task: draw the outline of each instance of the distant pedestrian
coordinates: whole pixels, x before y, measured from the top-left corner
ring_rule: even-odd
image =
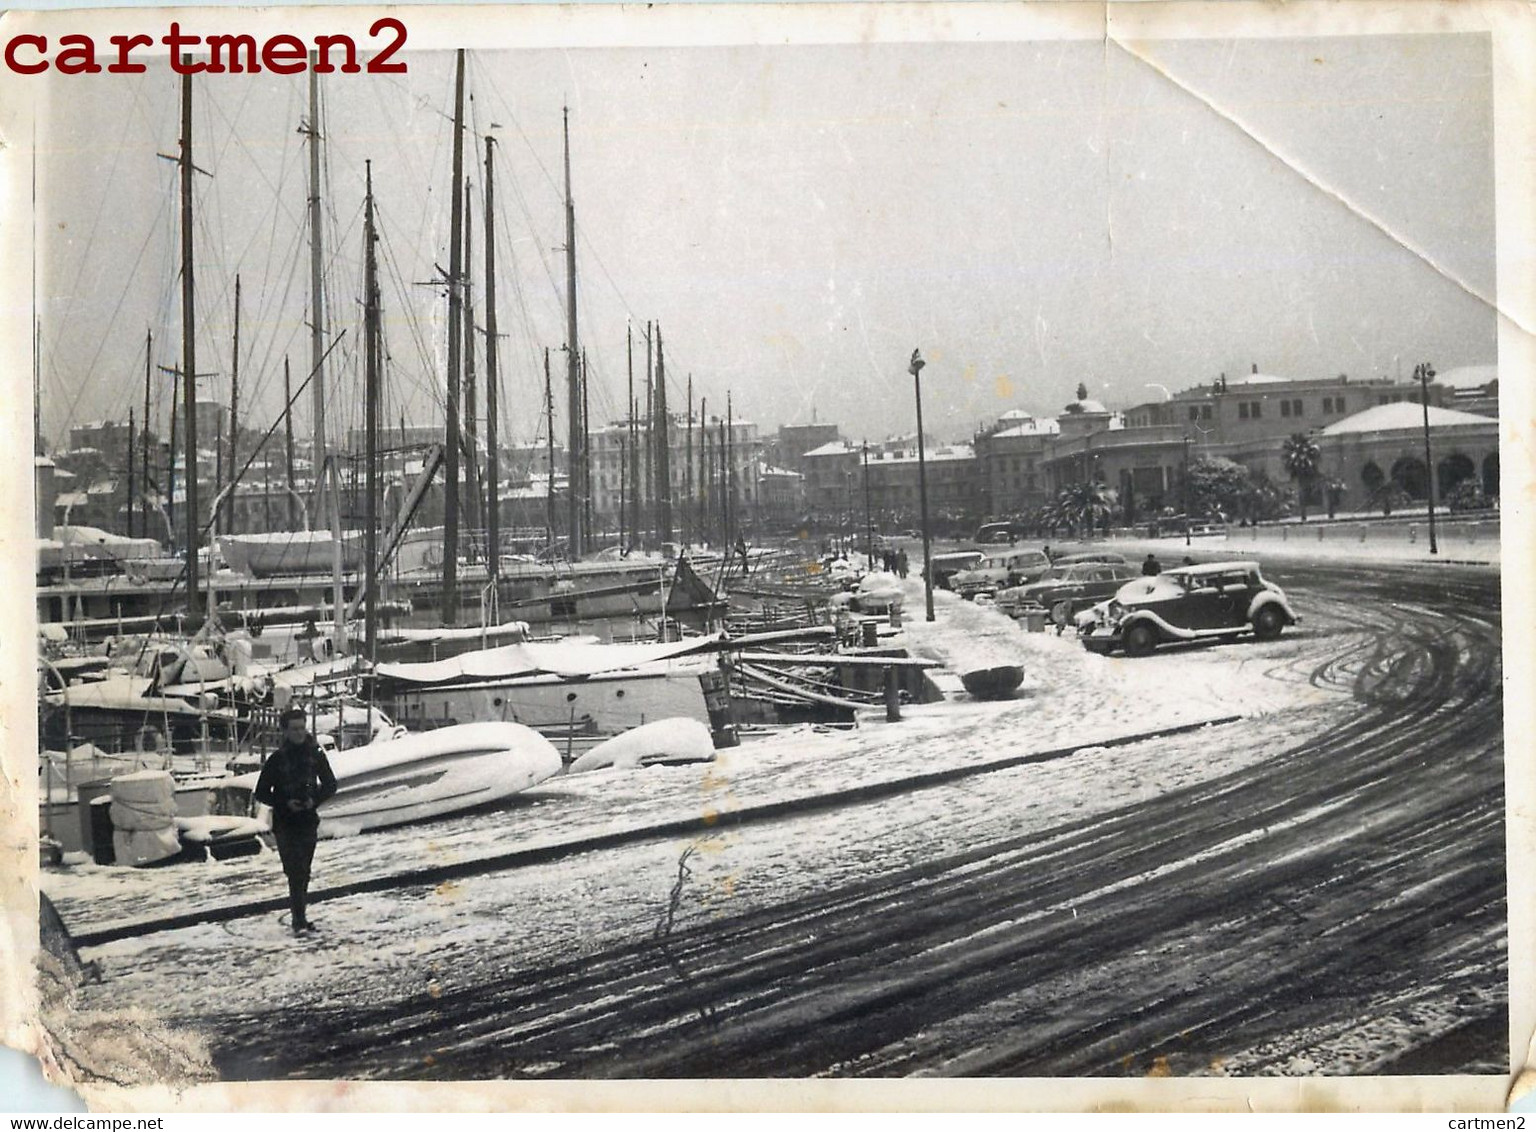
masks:
[[[281,714],[284,739],[263,766],[254,793],[255,800],[272,808],[271,827],[288,884],[292,931],[296,934],[315,930],[306,915],[307,894],[319,823],[318,807],[337,792],[337,783],[325,755],[307,729],[305,711],[294,707]]]
[[[1048,544],[1043,546],[1042,551],[1048,561],[1052,559],[1051,549]]]
[[[1143,576],[1155,576],[1160,574],[1161,570],[1161,564],[1153,553],[1149,552],[1142,564],[1141,572]]]
[[[1194,565],[1194,561],[1192,557],[1186,554],[1183,558],[1183,565],[1188,566]]]
[[[745,574],[748,566],[748,548],[745,540],[743,536],[738,536],[735,546],[736,555],[739,559],[742,570]]]
[[[897,551],[895,566],[896,564],[896,572],[899,578],[903,579],[907,578],[909,570],[909,562],[907,553],[905,549],[901,549]]]

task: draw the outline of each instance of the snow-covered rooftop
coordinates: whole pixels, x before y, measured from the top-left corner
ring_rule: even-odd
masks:
[[[1295,378],[1259,373],[1249,373],[1226,379],[1228,385],[1254,385],[1288,383],[1296,380]]]
[[[1058,421],[1053,418],[1031,418],[1026,416],[1023,420],[1006,429],[993,434],[993,439],[1034,435],[1051,435],[1059,433],[1060,429]]]
[[[855,451],[840,440],[829,442],[803,454],[803,457],[814,457],[850,454]]]
[[[1455,367],[1445,372],[1437,374],[1433,379],[1434,383],[1460,390],[1472,390],[1479,389],[1498,379],[1498,366],[1490,364]]]
[[[1322,435],[1342,435],[1410,429],[1422,429],[1424,425],[1424,409],[1419,403],[1405,401],[1372,407],[1328,425],[1322,431]],[[1498,426],[1496,421],[1491,418],[1461,411],[1430,406],[1428,410],[1429,427],[1436,428],[1463,425],[1481,425],[1496,431]]]

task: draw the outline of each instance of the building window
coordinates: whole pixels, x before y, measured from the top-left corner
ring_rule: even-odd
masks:
[[[1285,401],[1281,401],[1280,405],[1282,417],[1289,417],[1291,414],[1291,402],[1287,400]]]
[[[1245,420],[1249,419],[1249,405],[1245,402],[1240,402],[1238,406],[1240,420]]]
[[[1254,402],[1250,404],[1250,415],[1251,419],[1260,419],[1262,416],[1262,404],[1259,402]]]
[[[1333,413],[1333,399],[1330,397],[1323,397],[1323,411],[1324,415]]]
[[[1189,420],[1194,421],[1199,419],[1199,406],[1190,405],[1188,411]]]
[[[1341,413],[1346,412],[1346,399],[1342,396],[1336,398],[1334,403],[1336,412]]]
[[[1212,419],[1212,407],[1209,405],[1201,405],[1201,419],[1208,421]]]

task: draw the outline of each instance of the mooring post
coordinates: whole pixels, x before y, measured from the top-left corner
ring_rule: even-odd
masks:
[[[884,693],[887,722],[897,722],[901,720],[898,679],[896,665],[887,665],[884,670]]]

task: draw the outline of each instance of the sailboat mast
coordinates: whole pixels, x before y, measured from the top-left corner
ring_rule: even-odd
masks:
[[[644,495],[646,506],[645,524],[653,540],[656,532],[655,515],[656,490],[655,467],[655,438],[653,359],[653,336],[652,323],[648,320],[646,328],[646,403],[645,470]]]
[[[457,619],[457,564],[459,531],[460,443],[461,313],[462,301],[461,282],[463,242],[463,196],[462,192],[463,166],[464,50],[457,51],[453,129],[450,252],[448,283],[449,306],[447,396],[447,432],[445,482],[442,621],[451,626]]]
[[[371,160],[364,163],[366,185],[364,242],[365,266],[365,450],[364,559],[366,571],[365,592],[365,653],[371,663],[375,658],[377,646],[378,563],[377,558],[377,481],[380,375],[380,295],[377,277],[375,216],[371,177]]]
[[[553,411],[549,348],[545,347],[544,354],[545,391],[547,451],[546,519],[550,546],[554,544],[555,528],[554,475],[555,471],[554,460]]]
[[[734,524],[735,468],[733,454],[734,432],[734,421],[731,390],[727,390],[727,417],[724,452],[725,466],[725,519],[726,523],[725,544],[728,549],[733,543]]]
[[[590,429],[588,380],[589,376],[586,353],[583,348],[580,359],[582,483],[582,545],[590,544],[592,529],[592,503],[590,453]]]
[[[626,324],[627,412],[621,440],[620,465],[621,478],[620,513],[621,546],[627,533],[631,547],[634,541],[634,529],[637,525],[633,508],[628,506],[628,495],[634,491],[634,480],[630,472],[630,463],[633,455],[635,402],[634,393],[633,337],[632,325]],[[630,523],[626,527],[626,515]]]
[[[656,330],[656,402],[659,431],[657,442],[657,471],[660,524],[658,542],[670,542],[673,537],[673,530],[671,510],[671,484],[669,463],[670,433],[666,396],[666,386],[662,334],[658,323]]]
[[[701,541],[708,543],[713,541],[712,537],[710,504],[711,498],[712,466],[709,453],[710,441],[707,420],[707,396],[701,396],[700,407],[700,484],[698,510]]]
[[[149,490],[150,448],[149,432],[151,383],[153,344],[152,330],[146,329],[146,347],[144,409],[141,419],[142,429],[141,439],[142,447],[142,458],[141,493],[146,501],[142,504],[140,534],[147,534],[149,529],[149,517],[147,499]]]
[[[175,509],[175,462],[177,457],[178,435],[178,402],[181,395],[181,371],[179,367],[175,367],[170,370],[172,377],[172,388],[169,433],[167,452],[167,513],[172,531],[172,540],[174,543]]]
[[[463,417],[466,445],[465,483],[467,519],[471,530],[479,531],[482,527],[479,501],[478,404],[474,343],[475,339],[472,282],[473,247],[472,240],[473,215],[471,185],[466,178],[464,189],[464,389]]]
[[[493,586],[499,578],[500,538],[498,432],[499,391],[495,274],[493,138],[488,136],[486,140],[485,223],[486,355],[487,471],[489,482],[487,496],[489,536],[489,575]]]
[[[291,387],[289,360],[285,354],[284,361],[284,379],[285,473],[288,495],[286,503],[290,527],[295,521],[293,510],[295,483],[293,424],[292,420],[293,398]]]
[[[192,84],[189,72],[182,77],[182,122],[180,186],[181,213],[183,386],[186,442],[185,468],[187,580],[188,608],[194,617],[200,605],[198,569],[199,519],[197,458],[196,381],[192,199],[193,153],[192,124]]]
[[[309,184],[308,203],[310,236],[311,372],[313,417],[312,472],[316,522],[322,513],[324,494],[322,470],[329,455],[326,424],[326,385],[324,371],[325,307],[323,285],[323,242],[320,176],[320,143],[322,139],[318,93],[318,81],[315,55],[311,52],[308,82],[309,115],[305,130],[309,157]]]
[[[127,476],[128,482],[126,500],[126,533],[129,538],[134,537],[135,458],[135,425],[134,408],[130,406],[129,411],[127,445]]]
[[[229,469],[230,489],[225,505],[225,530],[229,533],[235,533],[235,497],[237,489],[235,482],[239,470],[238,457],[238,422],[241,294],[241,279],[238,273],[235,278],[233,353],[229,417],[230,421],[229,450]]]
[[[685,430],[684,507],[684,543],[691,542],[697,539],[697,515],[695,485],[695,474],[693,452],[693,388],[691,374],[687,378],[687,412]]]
[[[580,470],[584,465],[586,454],[581,442],[580,363],[576,290],[575,222],[571,185],[569,132],[569,107],[563,109],[563,118],[566,239],[568,400],[568,423],[569,439],[568,462],[569,503],[568,554],[571,560],[579,559],[584,552],[581,525],[581,492],[576,485],[585,485]]]

